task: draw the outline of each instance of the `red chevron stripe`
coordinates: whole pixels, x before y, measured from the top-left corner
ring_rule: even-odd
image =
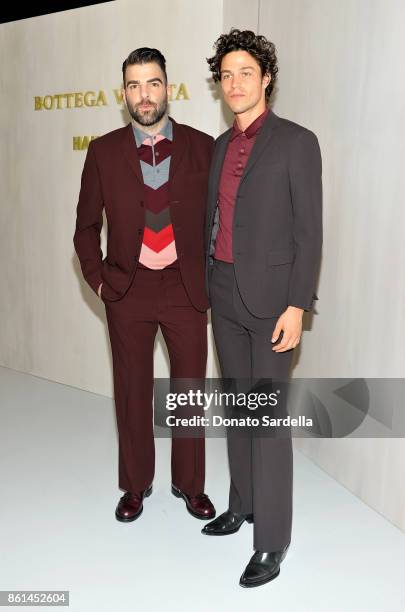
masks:
[[[170,243],[174,241],[174,236],[172,223],[157,233],[146,227],[144,231],[143,242],[147,246],[152,250],[157,253],[167,247]]]

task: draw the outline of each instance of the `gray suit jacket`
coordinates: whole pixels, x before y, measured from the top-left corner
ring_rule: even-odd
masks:
[[[322,185],[321,181],[322,165],[318,141],[314,133],[295,123],[279,117],[270,111],[257,137],[239,185],[235,205],[233,224],[233,255],[236,279],[242,299],[250,312],[259,318],[278,317],[290,304],[310,311],[316,298],[315,290],[321,257],[322,235]],[[206,227],[206,278],[208,295],[216,236],[219,225],[218,190],[223,162],[231,133],[231,128],[217,139],[209,179]]]

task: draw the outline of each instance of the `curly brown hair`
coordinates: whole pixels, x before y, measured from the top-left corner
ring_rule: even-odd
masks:
[[[266,103],[269,99],[274,87],[278,71],[275,45],[262,35],[256,35],[253,31],[247,30],[242,31],[233,27],[228,34],[222,34],[214,44],[215,55],[207,59],[214,81],[217,82],[221,80],[221,65],[223,57],[230,52],[240,50],[244,50],[254,57],[261,67],[262,75],[269,74],[271,78],[270,82],[265,91]]]

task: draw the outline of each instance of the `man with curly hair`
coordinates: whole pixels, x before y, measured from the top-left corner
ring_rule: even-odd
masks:
[[[274,43],[252,32],[233,29],[215,42],[215,55],[207,60],[214,80],[220,82],[224,101],[235,115],[234,125],[217,139],[210,175],[206,229],[207,267],[207,282],[212,312],[212,324],[222,376],[236,381],[265,379],[287,381],[293,353],[301,338],[303,312],[311,310],[316,299],[315,290],[321,255],[322,235],[322,205],[321,156],[317,139],[313,132],[291,121],[279,117],[267,107],[276,79],[278,70]],[[205,535],[228,535],[236,532],[245,521],[254,525],[254,553],[240,579],[240,586],[253,587],[264,584],[277,577],[291,539],[292,509],[292,444],[290,431],[271,437],[252,434],[243,437],[234,430],[228,432],[228,451],[231,479],[228,510],[202,529]]]

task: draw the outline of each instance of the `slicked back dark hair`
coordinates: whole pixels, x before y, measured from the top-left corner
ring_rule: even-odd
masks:
[[[206,58],[215,82],[221,81],[221,65],[223,57],[230,52],[241,50],[248,52],[259,64],[263,75],[268,74],[272,77],[265,91],[266,103],[269,99],[274,87],[278,71],[275,45],[262,35],[256,35],[253,31],[247,30],[242,31],[233,27],[228,34],[222,34],[214,44],[215,54],[212,58]]]
[[[153,62],[158,64],[162,70],[164,74],[166,82],[167,84],[166,64],[166,60],[162,53],[158,50],[154,48],[143,47],[135,50],[130,53],[123,63],[122,68],[124,89],[126,85],[125,78],[125,74],[127,66],[131,65],[140,64],[144,64]]]

